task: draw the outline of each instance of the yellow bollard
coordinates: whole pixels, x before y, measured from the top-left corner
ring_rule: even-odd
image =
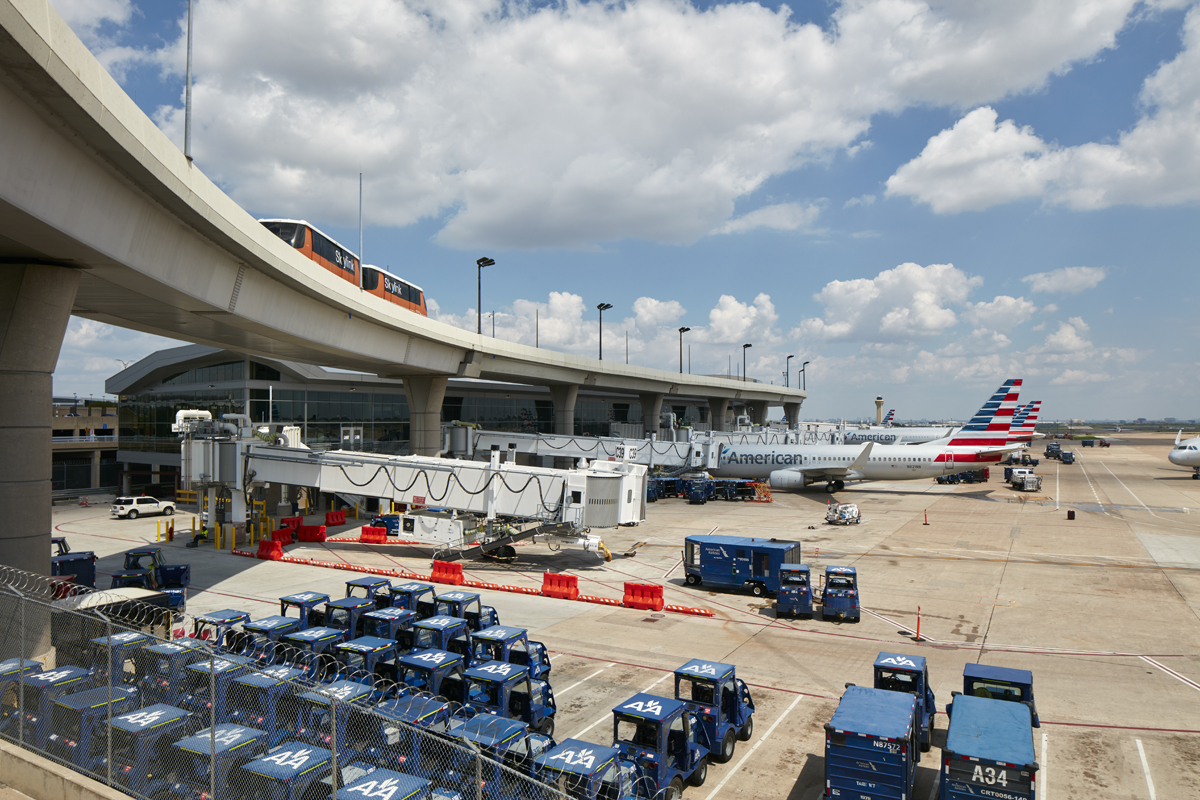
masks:
[[[197,520],[195,516],[193,516],[191,522],[192,534],[194,539],[196,532],[196,524]]]
[[[156,522],[156,542],[161,542],[161,520]]]

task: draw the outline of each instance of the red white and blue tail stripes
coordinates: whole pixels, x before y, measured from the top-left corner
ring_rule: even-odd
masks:
[[[1009,434],[1017,404],[1022,379],[1010,379],[1001,386],[968,423],[952,436],[938,461],[971,462],[982,462],[999,461],[1000,453],[981,453],[977,451],[992,448],[1002,448],[1009,443]]]
[[[1031,442],[1034,434],[1041,401],[1031,402],[1017,409],[1014,415],[1009,437],[1009,442],[1018,441]]]
[[[891,425],[894,419],[895,409],[891,409],[893,410],[889,410],[887,414],[883,420],[883,425]]]

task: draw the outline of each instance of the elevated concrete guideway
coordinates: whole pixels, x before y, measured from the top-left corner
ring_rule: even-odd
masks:
[[[193,166],[114,81],[45,0],[0,0],[0,276],[0,371],[6,376],[0,395],[8,395],[18,374],[40,374],[29,396],[0,398],[7,427],[0,428],[0,448],[21,453],[39,433],[21,423],[23,409],[38,407],[38,425],[50,400],[49,381],[67,313],[178,339],[272,357],[404,378],[410,406],[413,452],[433,453],[446,378],[453,375],[552,386],[558,423],[572,419],[576,390],[585,385],[640,393],[645,414],[656,423],[663,398],[679,393],[709,398],[718,427],[730,403],[747,404],[761,421],[768,405],[782,405],[793,420],[805,395],[802,391],[720,378],[688,375],[578,357],[484,337],[399,310],[321,269],[267,231]],[[0,500],[9,491],[25,496],[44,483],[48,510],[49,458],[44,468],[0,473]],[[45,572],[48,556],[33,563],[7,559],[4,537],[48,534],[12,533],[12,524],[0,536],[0,561]]]

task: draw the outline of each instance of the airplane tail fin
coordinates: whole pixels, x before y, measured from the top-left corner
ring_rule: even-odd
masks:
[[[891,409],[893,410],[889,410],[883,421],[883,424],[890,426],[893,421],[895,413],[895,409]]]
[[[1017,409],[1014,415],[1011,429],[1008,437],[1010,442],[1015,441],[1031,442],[1033,438],[1040,407],[1042,401],[1038,400],[1029,403]]]
[[[981,448],[1002,447],[1008,443],[1008,438],[1023,379],[1009,379],[999,388],[969,422],[951,437],[948,447],[974,447]]]

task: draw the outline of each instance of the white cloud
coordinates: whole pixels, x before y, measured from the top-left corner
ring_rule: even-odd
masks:
[[[159,349],[180,346],[183,342],[118,327],[78,317],[71,317],[63,341],[53,378],[53,390],[56,395],[73,394],[103,396],[105,380],[134,362]]]
[[[718,228],[713,232],[718,234],[741,233],[760,228],[766,228],[786,231],[811,228],[821,210],[815,205],[804,206],[797,203],[787,203],[767,206],[750,212],[738,218],[730,220]]]
[[[976,210],[1024,198],[1041,198],[1045,203],[1086,210],[1129,204],[1149,207],[1200,202],[1200,6],[1194,6],[1186,15],[1183,27],[1183,48],[1173,61],[1164,64],[1144,82],[1139,101],[1144,113],[1131,130],[1123,131],[1115,144],[1088,143],[1068,148],[1044,141],[1029,127],[1019,127],[1011,119],[997,124],[997,113],[990,107],[975,108],[952,127],[931,138],[920,155],[898,169],[887,183],[887,194],[908,196],[930,205],[937,214]]]
[[[687,243],[716,230],[748,230],[751,225],[800,229],[811,219],[793,209],[730,222],[737,200],[757,191],[769,178],[864,146],[872,117],[918,105],[974,106],[1042,87],[1048,78],[1112,46],[1138,0],[1096,0],[1084,8],[1054,0],[1012,0],[1006,3],[928,3],[921,0],[847,0],[835,9],[828,29],[794,22],[786,5],[772,10],[755,3],[729,3],[699,10],[683,0],[538,4],[495,0],[292,2],[285,13],[271,0],[205,0],[196,12],[196,38],[193,147],[197,162],[245,207],[349,225],[355,220],[357,172],[365,172],[368,225],[404,226],[429,216],[444,220],[437,240],[449,246],[576,247],[631,237]],[[101,49],[100,56],[119,76],[121,66],[153,58],[175,75],[184,71],[183,30],[176,39],[153,53]],[[161,108],[155,119],[178,143],[182,138],[182,109]]]
[[[869,194],[865,194],[865,195],[854,197],[846,201],[843,207],[847,209],[856,206],[864,206],[864,207],[873,205],[876,199],[875,195]]]
[[[1109,382],[1113,379],[1107,374],[1103,373],[1089,372],[1085,370],[1069,370],[1064,371],[1051,380],[1051,385],[1075,385],[1091,383],[1100,383]]]
[[[825,306],[825,317],[805,319],[792,334],[799,337],[817,337],[833,341],[897,342],[938,334],[958,324],[958,315],[948,306],[964,304],[972,290],[982,284],[982,277],[970,277],[950,264],[936,264],[924,267],[911,262],[879,273],[873,280],[864,278],[830,282],[814,297]]]
[[[686,311],[678,301],[672,300],[666,302],[647,297],[640,297],[633,304],[637,327],[641,330],[653,330],[664,325],[674,324]]]
[[[1030,288],[1032,292],[1049,293],[1075,294],[1095,287],[1106,277],[1107,272],[1104,268],[1086,267],[1066,267],[1048,272],[1031,274],[1022,278],[1022,281],[1030,284]],[[1058,307],[1052,304],[1043,309],[1047,311],[1056,311]]]
[[[708,341],[723,343],[745,343],[749,341],[760,345],[765,341],[775,338],[773,329],[778,320],[778,315],[769,295],[760,293],[751,304],[739,302],[734,296],[722,295],[716,307],[709,312],[709,327],[704,338]]]
[[[1037,310],[1037,305],[1022,298],[1015,298],[1005,295],[999,295],[989,302],[970,304],[964,314],[966,319],[980,326],[1008,330],[1027,321]]]

